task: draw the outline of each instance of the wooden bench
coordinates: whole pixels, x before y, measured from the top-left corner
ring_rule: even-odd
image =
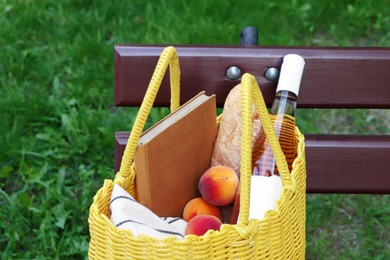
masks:
[[[314,47],[204,46],[177,46],[181,68],[181,103],[186,101],[203,89],[208,94],[216,93],[217,104],[220,108],[230,90],[241,80],[227,77],[227,70],[234,65],[243,73],[248,72],[256,77],[268,106],[270,106],[275,94],[276,82],[266,78],[266,73],[269,68],[280,68],[283,55],[290,53],[296,53],[302,55],[306,61],[298,102],[298,109],[325,108],[367,108],[390,109],[390,48],[348,48]],[[390,135],[343,135],[329,134],[323,135],[304,133],[306,140],[307,176],[307,193],[316,193],[390,194]],[[159,56],[165,46],[153,45],[115,45],[115,106],[140,106],[150,79]],[[117,172],[129,132],[117,132],[115,136],[115,171]],[[168,78],[166,76],[154,106],[169,106],[170,94]]]

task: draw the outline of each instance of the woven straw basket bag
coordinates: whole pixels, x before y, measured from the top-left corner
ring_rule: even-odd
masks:
[[[304,259],[305,255],[306,187],[306,175],[304,137],[296,127],[297,157],[294,162],[291,174],[277,138],[261,93],[255,78],[249,74],[242,75],[242,116],[241,187],[239,224],[235,225],[224,224],[219,231],[209,231],[203,236],[188,235],[182,241],[172,237],[163,240],[148,236],[133,237],[131,231],[118,229],[110,221],[109,203],[114,183],[118,184],[135,197],[135,172],[133,162],[136,147],[146,121],[151,109],[164,75],[169,65],[170,69],[171,93],[171,111],[175,111],[179,106],[179,95],[180,73],[178,56],[175,47],[166,47],[161,55],[130,135],[122,160],[120,169],[113,180],[105,180],[103,185],[94,197],[89,216],[90,241],[89,254],[89,259]],[[252,102],[254,102],[264,130],[273,150],[283,186],[282,192],[275,209],[267,211],[264,218],[260,220],[248,219],[249,206],[250,183],[252,171],[251,165],[252,143]]]

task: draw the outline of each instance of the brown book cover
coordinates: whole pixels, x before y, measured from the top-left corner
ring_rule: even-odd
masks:
[[[216,100],[215,95],[209,96],[202,92],[196,96],[142,134],[137,147],[134,160],[136,172],[136,192],[138,201],[147,207],[160,217],[181,217],[185,204],[194,197],[200,196],[198,189],[198,183],[201,176],[209,167],[214,144],[217,133],[216,116]]]

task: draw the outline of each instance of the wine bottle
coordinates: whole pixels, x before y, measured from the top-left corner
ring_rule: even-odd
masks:
[[[301,56],[294,54],[289,54],[284,57],[283,63],[274,101],[273,102],[270,113],[271,118],[274,123],[274,128],[291,172],[293,162],[296,157],[295,134],[295,114],[300,84],[304,65],[304,61]],[[262,131],[255,141],[253,146],[252,157],[252,163],[253,175],[268,176],[279,175],[271,148],[263,132]]]
[[[276,92],[276,95],[271,108],[270,116],[274,124],[274,128],[289,167],[291,173],[293,161],[296,157],[295,124],[295,114],[299,89],[305,63],[304,59],[300,56],[295,54],[289,54],[284,56]],[[275,208],[275,202],[279,199],[282,187],[281,181],[272,150],[264,132],[260,131],[253,144],[252,155],[252,170],[249,218],[262,219],[266,210]],[[230,224],[236,223],[238,218],[239,198],[240,196],[238,191],[234,205],[233,213]]]
[[[270,115],[274,125],[275,132],[287,162],[290,171],[291,173],[293,161],[296,157],[295,120],[295,114],[301,79],[305,62],[301,56],[294,54],[289,54],[284,56],[276,92],[276,95],[271,108]],[[274,209],[276,202],[280,196],[282,185],[273,152],[264,132],[261,132],[253,144],[252,157],[252,169],[250,203],[250,207],[249,218],[262,219],[266,210]]]

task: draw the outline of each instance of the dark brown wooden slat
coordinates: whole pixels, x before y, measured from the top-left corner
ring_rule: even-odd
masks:
[[[222,106],[228,91],[240,81],[227,79],[226,70],[233,65],[238,66],[244,72],[248,72],[256,76],[268,105],[270,105],[274,97],[276,83],[268,81],[264,76],[266,71],[269,67],[280,67],[284,54],[295,53],[302,55],[306,61],[306,65],[302,81],[299,99],[299,107],[315,108],[390,108],[390,48],[362,48],[268,47],[211,46],[179,46],[177,48],[179,54],[182,74],[181,101],[185,102],[200,91],[205,90],[207,94],[217,93],[217,105]],[[118,45],[115,48],[115,104],[119,106],[139,106],[142,100],[159,56],[164,46]],[[169,106],[169,90],[167,76],[155,101],[155,106]]]
[[[115,138],[114,157],[114,170],[115,174],[119,171],[122,159],[123,154],[129,137],[130,132],[116,132],[115,134]]]
[[[390,136],[363,136],[329,135],[305,135],[307,167],[307,193],[330,193],[383,194],[390,194]],[[115,135],[115,172],[119,171],[120,162],[130,132],[117,132]]]
[[[312,193],[354,193],[359,194],[363,193],[386,194],[390,194],[390,136],[373,136],[341,135],[306,135],[306,142],[307,176],[307,192]]]

